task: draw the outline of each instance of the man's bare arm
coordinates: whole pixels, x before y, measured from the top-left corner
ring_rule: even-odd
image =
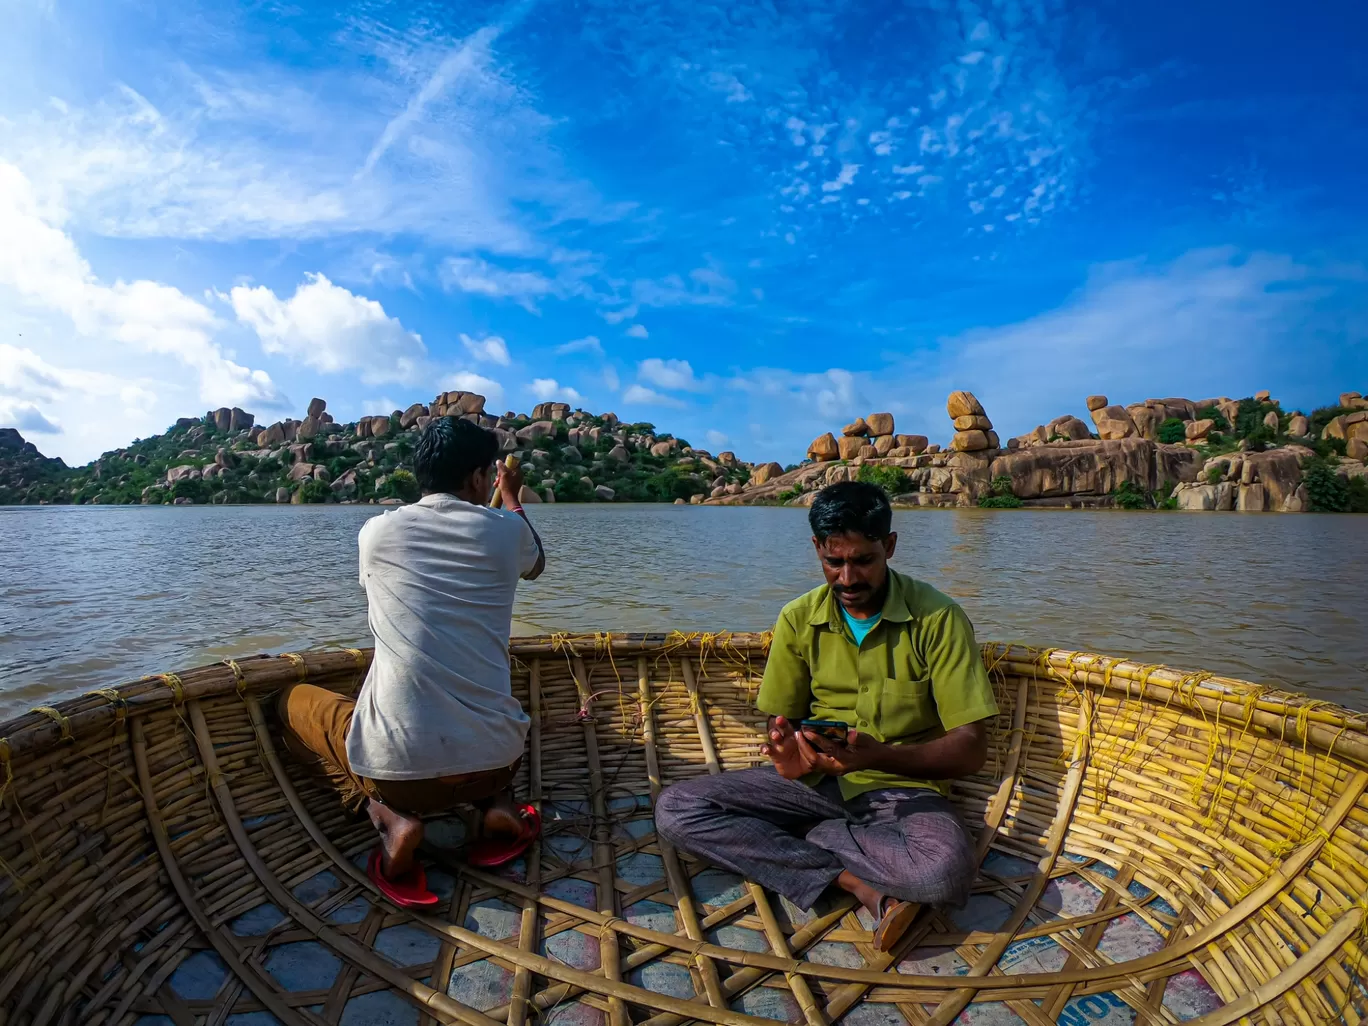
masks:
[[[539,535],[522,507],[520,499],[524,481],[522,470],[515,460],[511,467],[508,461],[499,461],[498,466],[496,487],[505,508],[515,511],[524,521],[531,531],[538,549],[538,557],[533,567],[521,577],[525,580],[535,580],[543,573],[546,563],[544,547]]]

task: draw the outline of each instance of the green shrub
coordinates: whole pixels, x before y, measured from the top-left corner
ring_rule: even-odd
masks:
[[[1213,421],[1213,430],[1218,431],[1229,431],[1231,426],[1225,417],[1215,405],[1196,411],[1195,416],[1196,420],[1207,419]]]
[[[1353,513],[1368,513],[1368,477],[1360,476],[1349,480],[1346,485],[1348,505],[1347,511]]]
[[[1314,456],[1303,463],[1303,484],[1306,488],[1310,510],[1314,512],[1347,512],[1351,503],[1347,483],[1336,474],[1333,466],[1328,460]]]
[[[390,473],[380,491],[381,497],[389,497],[398,498],[406,502],[415,502],[420,496],[420,490],[415,477],[409,470],[397,469]]]
[[[1159,425],[1157,435],[1159,443],[1174,444],[1182,443],[1186,437],[1186,424],[1181,418],[1168,418]]]
[[[321,481],[311,478],[301,484],[298,491],[302,503],[316,504],[325,503],[330,499],[332,494],[328,485]]]
[[[593,497],[593,492],[578,475],[568,473],[563,475],[556,481],[553,489],[557,502],[589,502]]]
[[[1217,465],[1208,469],[1206,473],[1206,478],[1209,485],[1217,485],[1222,481],[1226,467],[1222,465]]]
[[[1153,504],[1153,498],[1148,492],[1140,488],[1132,481],[1127,480],[1112,492],[1117,507],[1128,510],[1138,510],[1151,508]]]
[[[1176,510],[1178,506],[1178,501],[1175,494],[1177,486],[1177,482],[1165,480],[1155,495],[1156,508],[1163,510]]]
[[[803,494],[803,489],[801,485],[796,485],[791,488],[777,494],[775,498],[779,503],[785,503],[798,497]]]
[[[858,469],[857,481],[878,485],[890,496],[905,493],[911,490],[912,486],[908,477],[902,469],[898,467],[865,464]]]
[[[1010,508],[1021,508],[1025,503],[1013,493],[1011,476],[999,475],[991,481],[988,494],[981,496],[978,501],[978,507],[983,508],[997,509]]]

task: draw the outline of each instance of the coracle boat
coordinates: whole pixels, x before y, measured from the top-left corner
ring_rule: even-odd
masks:
[[[1090,1023],[1361,1023],[1368,1011],[1363,969],[1368,857],[1368,724],[1363,716],[1244,682],[1064,651],[984,645],[1001,708],[984,772],[956,783],[954,796],[977,839],[980,874],[964,909],[924,908],[893,952],[872,949],[867,915],[846,902],[808,912],[672,849],[653,834],[652,801],[662,786],[687,777],[757,764],[762,717],[754,708],[767,635],[560,635],[514,639],[513,682],[533,721],[518,789],[543,810],[544,834],[526,858],[492,873],[461,865],[459,818],[433,825],[428,879],[443,901],[430,912],[402,911],[380,898],[362,869],[373,831],[318,781],[282,758],[271,696],[296,679],[351,693],[360,684],[371,653],[352,649],[263,656],[144,679],[20,717],[0,729],[0,1025],[67,1024],[456,1023],[763,1026],[776,1020],[807,1024]]]

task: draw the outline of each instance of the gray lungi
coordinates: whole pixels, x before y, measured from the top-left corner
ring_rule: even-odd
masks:
[[[844,869],[884,894],[913,902],[959,906],[966,901],[975,871],[973,846],[953,805],[939,793],[925,789],[892,788],[869,791],[845,802],[836,779],[828,776],[815,787],[781,777],[771,766],[696,778],[667,787],[658,798],[655,815],[657,832],[679,849],[701,857],[783,895],[800,908],[809,909]]]

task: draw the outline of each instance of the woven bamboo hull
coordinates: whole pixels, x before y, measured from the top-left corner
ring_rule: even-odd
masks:
[[[818,917],[656,842],[650,799],[663,783],[757,763],[759,716],[753,704],[767,637],[688,635],[518,638],[513,645],[515,689],[534,717],[519,790],[544,808],[545,836],[530,857],[493,876],[446,861],[428,871],[444,902],[428,915],[397,910],[378,897],[358,867],[374,840],[368,823],[344,813],[332,793],[281,757],[269,696],[297,678],[351,693],[370,657],[357,649],[248,659],[140,681],[1,726],[0,875],[0,1026],[55,1023],[421,1023],[675,1026],[688,1020],[746,1026],[781,1020],[811,1024],[1176,1022],[1357,1023],[1368,1011],[1368,994],[1359,978],[1368,859],[1368,734],[1363,716],[1237,682],[1073,653],[984,646],[1002,710],[987,768],[954,794],[978,840],[982,871],[967,909],[925,910],[897,952],[882,956],[869,948],[868,919],[843,906]],[[429,835],[452,841],[460,822],[436,824]]]

